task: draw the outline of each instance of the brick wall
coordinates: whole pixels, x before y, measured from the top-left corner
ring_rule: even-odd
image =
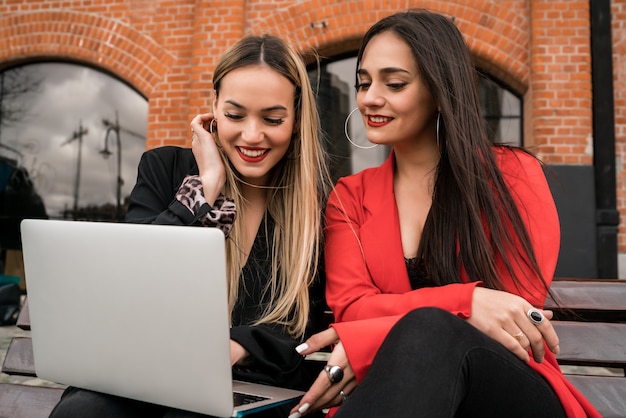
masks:
[[[322,56],[332,56],[356,50],[362,33],[375,21],[393,12],[411,7],[424,7],[453,16],[466,38],[477,64],[524,97],[524,139],[547,163],[591,165],[592,161],[592,114],[589,9],[589,0],[421,0],[405,1],[249,0],[208,1],[198,0],[31,0],[25,1],[5,0],[0,3],[0,69],[23,62],[59,58],[96,66],[123,79],[149,100],[147,149],[166,144],[189,145],[189,119],[207,106],[211,85],[211,71],[223,50],[244,34],[268,31],[286,37],[301,50],[316,48]],[[617,152],[618,162],[618,202],[621,213],[626,215],[626,186],[623,167],[626,103],[624,96],[626,47],[623,43],[626,18],[626,0],[612,0],[613,23]],[[626,252],[626,230],[622,225],[619,238],[620,252]]]

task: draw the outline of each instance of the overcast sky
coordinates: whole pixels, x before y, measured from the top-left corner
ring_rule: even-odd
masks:
[[[46,205],[47,213],[51,218],[58,217],[64,208],[72,209],[74,204],[74,193],[79,145],[78,139],[62,145],[77,132],[81,123],[88,132],[82,139],[82,159],[79,189],[79,208],[91,204],[116,203],[116,187],[118,152],[116,136],[112,130],[108,135],[109,150],[113,153],[107,160],[99,153],[105,146],[106,127],[101,120],[106,119],[114,123],[117,110],[119,119],[122,154],[121,176],[124,181],[121,196],[122,202],[135,184],[137,164],[145,146],[148,104],[146,100],[129,86],[106,74],[90,68],[77,65],[61,63],[43,63],[26,66],[34,79],[44,79],[37,92],[28,99],[29,111],[26,120],[15,126],[2,127],[0,143],[19,151],[21,155],[8,151],[6,147],[0,148],[0,155],[18,160],[18,164],[27,168]],[[125,133],[124,129],[137,133],[140,137]]]

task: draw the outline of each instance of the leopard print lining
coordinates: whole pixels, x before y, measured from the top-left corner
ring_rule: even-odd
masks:
[[[232,228],[236,215],[236,208],[233,200],[220,194],[211,208],[208,212],[201,220],[201,226],[216,227],[223,231],[226,237],[228,236]],[[176,199],[182,203],[192,214],[197,215],[203,205],[208,202],[204,199],[202,184],[198,175],[190,175],[185,177],[176,194]]]

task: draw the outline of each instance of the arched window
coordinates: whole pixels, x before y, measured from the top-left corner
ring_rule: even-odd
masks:
[[[334,179],[357,172],[365,168],[378,165],[384,161],[389,151],[389,147],[379,147],[368,149],[361,149],[349,143],[345,136],[345,122],[348,115],[356,106],[354,89],[356,57],[351,57],[321,64],[320,75],[315,68],[310,71],[311,80],[318,93],[318,104],[323,130],[328,140],[328,150],[331,157],[331,172]],[[481,75],[479,82],[479,92],[483,113],[492,141],[498,143],[505,143],[513,145],[522,145],[522,99],[488,77]],[[369,146],[359,114],[351,116],[346,129],[352,141],[362,146]]]
[[[0,71],[0,248],[12,248],[18,246],[18,224],[21,219],[29,217],[44,217],[55,219],[118,221],[125,215],[126,201],[136,180],[136,172],[139,159],[145,148],[148,103],[146,99],[122,81],[96,69],[78,64],[42,61]]]

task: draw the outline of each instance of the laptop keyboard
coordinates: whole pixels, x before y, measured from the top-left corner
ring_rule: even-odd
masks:
[[[233,396],[234,406],[239,406],[249,404],[268,399],[271,398],[267,397],[238,392],[233,392]]]

